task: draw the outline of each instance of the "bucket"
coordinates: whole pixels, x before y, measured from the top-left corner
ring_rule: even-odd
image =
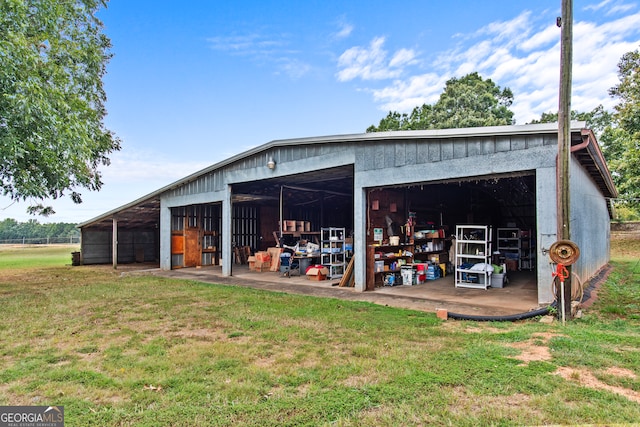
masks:
[[[71,253],[72,257],[72,266],[77,266],[81,265],[81,252],[77,252],[77,251]]]
[[[491,287],[494,288],[503,288],[504,284],[504,278],[505,274],[503,273],[493,273],[491,276]]]
[[[391,247],[392,246],[398,246],[399,244],[400,237],[398,236],[390,236],[389,238]]]

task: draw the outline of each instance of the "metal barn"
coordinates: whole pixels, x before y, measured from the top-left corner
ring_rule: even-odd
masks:
[[[493,229],[491,253],[507,240],[498,233],[514,229],[527,238],[525,257],[521,253],[518,268],[527,270],[537,283],[539,304],[552,301],[547,250],[557,240],[557,124],[531,125],[355,134],[271,141],[199,171],[158,190],[79,225],[82,233],[81,256],[83,264],[150,262],[164,270],[219,265],[224,276],[231,276],[238,267],[237,248],[248,248],[252,254],[299,239],[318,242],[321,230],[329,228],[343,229],[353,255],[351,270],[356,291],[375,290],[381,280],[371,255],[379,245],[389,244],[388,226],[393,223],[407,242],[411,239],[413,253],[420,248],[412,233],[423,228],[437,230],[444,241],[439,256],[442,261],[459,224],[480,224]],[[573,269],[585,282],[609,262],[610,199],[617,194],[595,136],[583,123],[573,122],[571,129],[570,189],[572,220],[572,240],[580,247],[581,256]]]

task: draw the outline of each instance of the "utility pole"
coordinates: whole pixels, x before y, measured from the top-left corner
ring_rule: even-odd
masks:
[[[570,240],[570,210],[569,173],[571,150],[570,123],[571,103],[572,69],[572,32],[573,14],[572,0],[562,0],[562,14],[558,24],[561,29],[561,50],[558,125],[558,163],[557,167],[558,191],[557,199],[558,215],[557,234],[558,240]],[[559,313],[564,312],[570,319],[571,315],[571,282],[572,276],[571,265],[567,265],[567,278],[563,281],[557,280],[556,293]]]

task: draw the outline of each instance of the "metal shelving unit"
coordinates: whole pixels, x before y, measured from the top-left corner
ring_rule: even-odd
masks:
[[[330,227],[330,228],[321,228],[321,262],[329,271],[328,277],[332,279],[339,278],[343,276],[345,269],[345,228],[338,228]]]
[[[497,249],[505,260],[509,260],[518,262],[518,269],[521,269],[520,261],[521,257],[520,250],[520,232],[519,228],[507,227],[505,228],[497,228]]]
[[[522,270],[535,270],[536,260],[535,244],[533,237],[532,230],[520,230],[520,253],[519,268]]]
[[[486,289],[490,286],[490,278],[491,272],[486,267],[490,265],[492,232],[491,227],[482,225],[457,225],[456,232],[455,287]],[[484,266],[481,268],[473,267],[479,264]]]
[[[519,270],[533,270],[535,265],[535,255],[534,244],[531,230],[521,230],[517,228],[497,228],[497,234],[498,250],[505,259],[517,261]]]

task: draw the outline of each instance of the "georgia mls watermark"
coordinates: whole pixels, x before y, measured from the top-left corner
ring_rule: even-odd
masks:
[[[64,427],[64,406],[0,406],[0,427]]]

